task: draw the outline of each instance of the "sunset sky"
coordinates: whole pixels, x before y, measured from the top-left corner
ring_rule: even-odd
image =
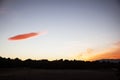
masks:
[[[17,57],[24,60],[29,58],[34,59],[47,59],[51,60],[60,59],[72,59],[83,60],[94,59],[111,58],[115,58],[113,59],[119,58],[120,60],[120,1],[116,0],[0,0],[0,56],[5,57],[15,58]],[[40,34],[43,33],[42,35]],[[16,39],[17,36],[17,41]]]

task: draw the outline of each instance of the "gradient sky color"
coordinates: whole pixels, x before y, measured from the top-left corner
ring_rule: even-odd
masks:
[[[120,41],[120,2],[117,1],[119,0],[1,0],[0,5],[0,56],[13,58],[18,57],[22,59],[32,58],[33,59],[47,59],[51,60],[56,59],[74,59],[74,56],[81,55],[82,52],[83,58],[81,59],[85,59],[85,57],[88,57],[92,55],[85,54],[84,56],[84,52],[89,49],[90,50],[99,50],[97,51],[104,49],[114,43]],[[39,36],[35,38],[13,42],[8,40],[9,37],[21,34],[35,32],[40,32],[46,30],[49,32],[45,35]]]

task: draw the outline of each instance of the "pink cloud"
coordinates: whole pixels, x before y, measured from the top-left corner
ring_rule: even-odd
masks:
[[[21,40],[31,38],[39,35],[39,36],[44,34],[48,32],[44,31],[42,32],[33,32],[29,33],[21,34],[14,36],[13,36],[7,39],[10,40]]]

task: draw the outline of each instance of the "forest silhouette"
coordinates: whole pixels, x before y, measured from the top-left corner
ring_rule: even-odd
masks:
[[[55,80],[74,80],[89,80],[86,78],[88,77],[89,78],[92,80],[112,80],[117,79],[115,80],[120,80],[120,59],[107,59],[92,61],[73,60],[66,60],[68,59],[62,60],[64,59],[50,61],[46,59],[36,60],[29,59],[23,60],[22,60],[18,58],[13,59],[9,58],[0,57],[0,68],[1,72],[0,76],[0,80],[41,80],[39,79],[46,80],[50,80],[48,79]],[[71,76],[71,74],[73,75],[75,76]],[[69,77],[66,76],[69,75]],[[86,77],[83,76],[88,76]],[[112,77],[107,77],[110,76]],[[97,78],[100,77],[102,78]],[[114,77],[115,75],[115,79]],[[41,74],[43,75],[40,75]],[[30,76],[31,75],[33,76]],[[95,75],[97,76],[94,76]],[[55,77],[56,76],[58,77]]]
[[[110,59],[106,60],[102,60],[90,61],[74,60],[62,60],[64,59],[50,61],[46,59],[36,60],[29,59],[23,60],[22,60],[18,58],[13,59],[9,58],[0,57],[0,68],[18,68],[22,67],[31,68],[48,69],[116,69],[120,70],[120,61],[119,59],[115,61],[118,61],[116,62],[113,60],[108,60]]]

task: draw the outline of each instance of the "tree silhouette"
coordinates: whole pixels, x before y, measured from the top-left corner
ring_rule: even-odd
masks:
[[[64,60],[62,59],[58,60],[48,61],[47,59],[37,60],[27,59],[23,61],[22,60],[18,58],[12,59],[8,58],[0,57],[0,67],[3,68],[8,68],[23,67],[32,68],[47,69],[116,69],[120,71],[120,61],[119,59],[117,63],[112,62],[108,60],[108,61],[99,60],[91,62],[89,61],[73,60],[66,60],[68,59]]]

